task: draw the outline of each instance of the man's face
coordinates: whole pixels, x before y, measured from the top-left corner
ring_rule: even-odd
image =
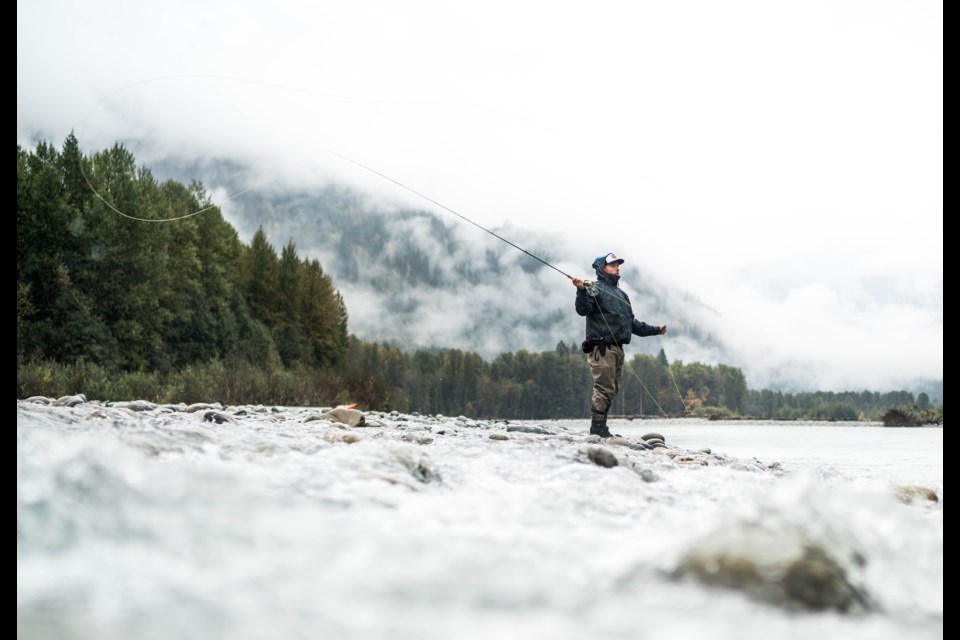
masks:
[[[620,263],[616,262],[614,263],[609,263],[604,266],[604,273],[611,275],[620,275]]]

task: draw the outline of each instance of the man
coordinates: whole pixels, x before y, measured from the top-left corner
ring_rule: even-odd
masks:
[[[635,319],[628,296],[618,285],[620,278],[620,265],[625,261],[611,253],[595,258],[593,265],[597,278],[596,282],[587,284],[583,279],[571,278],[577,290],[575,306],[578,315],[586,317],[586,339],[583,344],[583,350],[587,352],[594,384],[591,404],[592,416],[590,433],[605,438],[612,437],[607,425],[607,414],[619,389],[624,362],[624,352],[622,347],[630,342],[632,335],[645,336],[666,334],[666,325],[653,326]]]

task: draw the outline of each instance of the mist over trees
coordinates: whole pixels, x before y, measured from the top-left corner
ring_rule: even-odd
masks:
[[[553,419],[589,416],[590,370],[578,343],[583,321],[571,313],[522,304],[508,317],[493,301],[511,295],[523,302],[516,286],[504,286],[503,279],[527,278],[523,286],[535,287],[541,264],[488,248],[473,248],[466,261],[436,260],[466,249],[454,233],[435,218],[416,212],[356,215],[361,206],[352,194],[330,190],[327,198],[340,198],[321,224],[305,213],[313,201],[289,204],[297,213],[284,245],[274,247],[264,226],[258,226],[246,245],[201,185],[158,180],[121,145],[85,156],[72,133],[59,150],[44,141],[31,151],[18,147],[17,202],[17,333],[18,397],[79,393],[103,400],[142,398],[158,402],[211,401],[322,406],[355,401],[367,409],[500,418]],[[832,420],[878,419],[887,406],[942,406],[942,380],[939,397],[907,392],[789,393],[749,390],[743,372],[736,367],[669,360],[658,342],[638,340],[611,413],[622,416],[699,415]],[[394,334],[397,326],[447,336],[446,347],[404,349],[394,340],[364,340],[350,334],[345,300],[319,259],[301,257],[303,242],[333,247],[338,281],[364,281],[377,298],[374,320]],[[516,340],[547,334],[568,321],[577,324],[570,339],[547,349],[507,349],[487,358],[458,339],[464,330],[491,349],[507,334]],[[423,305],[416,297],[430,287],[443,291],[445,305]],[[693,331],[687,334],[709,348],[713,338]]]
[[[534,352],[551,351],[558,341],[578,342],[583,339],[582,319],[572,312],[573,294],[568,280],[544,264],[450,214],[403,208],[336,185],[288,188],[261,184],[256,190],[230,202],[228,216],[245,239],[261,227],[271,241],[278,245],[294,237],[301,254],[319,258],[344,296],[351,313],[351,332],[364,340],[388,341],[408,351],[456,346],[490,359],[504,352],[524,350]],[[670,289],[641,270],[639,261],[631,260],[632,273],[624,280],[639,317],[652,323],[671,318],[671,355],[687,360],[717,362],[726,360],[725,347],[711,330],[720,315],[690,294]],[[532,230],[510,226],[494,230],[541,258],[564,269],[592,277],[591,256],[579,256],[577,265],[565,263],[563,241],[549,229]],[[242,191],[252,179],[233,164],[217,160],[182,164],[169,160],[160,165],[166,175],[212,175],[231,192]],[[638,341],[630,347],[636,352],[655,355],[660,346],[653,341]],[[463,213],[472,215],[468,202]]]

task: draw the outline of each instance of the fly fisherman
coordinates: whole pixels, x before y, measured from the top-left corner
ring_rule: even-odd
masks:
[[[620,386],[624,362],[623,346],[631,341],[632,335],[637,335],[642,337],[666,334],[667,325],[650,325],[635,319],[628,296],[618,285],[620,278],[620,265],[625,261],[610,253],[595,258],[592,266],[596,273],[596,282],[587,284],[583,279],[571,278],[577,290],[575,306],[578,315],[586,317],[586,339],[583,344],[583,350],[587,353],[593,380],[591,434],[607,439],[612,435],[607,426],[607,415]]]

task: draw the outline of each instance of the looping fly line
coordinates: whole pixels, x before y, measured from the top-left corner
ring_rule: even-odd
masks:
[[[355,102],[390,104],[464,104],[452,102],[441,103],[422,101],[396,100],[349,96],[294,87],[273,83],[226,76],[203,74],[182,74],[157,77],[133,83],[116,90],[101,99],[89,112],[81,130],[81,136],[87,129],[95,113],[108,102],[117,96],[134,88],[148,84],[166,81],[186,79],[217,80],[250,85],[258,87]],[[133,215],[122,210],[97,188],[81,163],[81,173],[85,182],[95,197],[112,211],[121,216],[135,221],[152,223],[159,222],[173,222],[193,217],[217,207],[217,204],[212,204],[186,214],[167,218],[145,218]],[[224,202],[239,198],[256,187],[249,187],[243,190],[225,197]],[[358,164],[342,155],[331,151],[332,154]]]

